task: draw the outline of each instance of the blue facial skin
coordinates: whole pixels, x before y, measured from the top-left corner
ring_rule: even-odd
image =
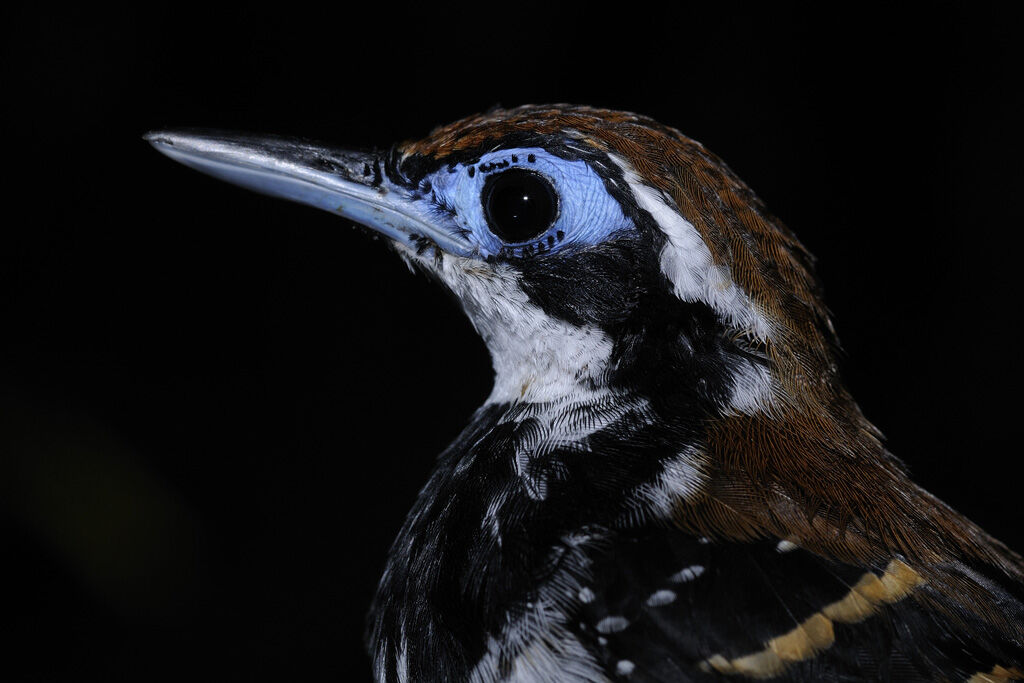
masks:
[[[609,194],[602,179],[583,160],[569,161],[553,155],[542,148],[518,148],[501,150],[482,155],[475,164],[444,167],[428,176],[432,192],[420,201],[432,202],[436,215],[445,217],[461,235],[473,243],[480,257],[537,255],[576,249],[599,244],[618,232],[635,229],[632,223],[623,213],[620,204]],[[505,172],[513,168],[521,168],[540,174],[550,181],[558,197],[558,215],[552,226],[545,232],[528,242],[505,242],[488,229],[480,194],[489,175]]]

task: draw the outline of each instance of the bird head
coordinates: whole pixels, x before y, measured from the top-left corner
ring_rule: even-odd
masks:
[[[275,137],[165,131],[146,136],[158,150],[189,166],[244,187],[334,212],[386,237],[403,259],[432,275],[455,294],[491,352],[496,378],[490,401],[551,401],[608,389],[672,395],[709,413],[767,411],[775,404],[833,403],[837,394],[832,355],[834,337],[805,249],[717,157],[676,131],[638,115],[574,106],[528,106],[471,117],[436,130],[424,140],[401,144],[384,153],[359,153]]]

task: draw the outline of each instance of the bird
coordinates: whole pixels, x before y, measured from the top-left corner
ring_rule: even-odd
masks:
[[[366,647],[377,681],[997,681],[1024,680],[1024,559],[914,482],[847,390],[838,371],[839,344],[810,252],[733,171],[703,145],[646,116],[579,105],[527,105],[474,115],[388,149],[358,152],[304,140],[216,131],[158,130],[145,137],[158,151],[192,168],[252,190],[330,211],[378,236],[411,267],[451,291],[490,352],[494,388],[467,426],[442,453],[391,547],[367,620]]]

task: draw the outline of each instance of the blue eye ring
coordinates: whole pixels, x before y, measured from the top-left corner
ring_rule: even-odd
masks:
[[[558,220],[561,202],[553,182],[543,174],[530,169],[512,168],[501,172],[489,174],[480,192],[481,206],[489,231],[508,245],[529,243],[545,235]]]
[[[610,192],[606,181],[591,163],[582,159],[561,157],[547,149],[538,147],[497,148],[471,160],[451,163],[436,170],[426,178],[430,188],[421,196],[422,205],[430,220],[444,223],[449,229],[472,243],[474,254],[481,259],[513,260],[555,254],[566,254],[598,244],[619,232],[635,230],[632,220],[624,214],[621,204]],[[550,208],[541,213],[543,219],[534,221],[528,230],[513,233],[495,224],[493,209],[488,220],[486,183],[498,183],[507,174],[520,174],[519,179],[539,180],[541,186],[534,188],[538,196],[554,192],[555,199],[549,202]]]

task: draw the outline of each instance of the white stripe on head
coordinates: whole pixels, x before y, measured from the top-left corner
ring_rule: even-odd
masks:
[[[620,168],[639,206],[650,214],[667,238],[661,256],[661,269],[673,285],[674,293],[685,302],[704,302],[718,313],[728,324],[736,329],[748,332],[761,341],[768,339],[771,329],[770,322],[739,286],[733,280],[728,266],[714,263],[710,250],[695,227],[680,214],[673,201],[662,192],[645,183],[627,161],[611,153],[610,159]]]

